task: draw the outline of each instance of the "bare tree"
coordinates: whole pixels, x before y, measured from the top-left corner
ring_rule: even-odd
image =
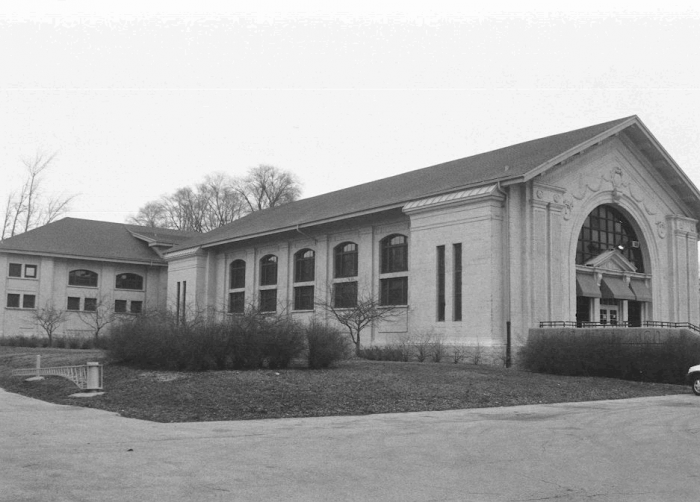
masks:
[[[172,194],[162,196],[159,200],[150,202],[140,208],[136,215],[127,219],[129,223],[147,226],[206,232],[227,224],[253,211],[277,206],[297,199],[301,192],[300,184],[292,173],[281,170],[273,166],[262,165],[250,169],[246,178],[236,179],[224,173],[214,173],[206,176],[204,181],[191,187],[184,187],[177,190]]]
[[[298,199],[301,193],[300,183],[295,175],[289,171],[285,171],[270,165],[261,164],[250,169],[247,176],[237,183],[236,188],[242,199],[246,202],[249,212],[275,207]]]
[[[97,342],[101,331],[107,326],[116,320],[116,315],[112,306],[107,297],[102,296],[98,298],[85,298],[84,310],[79,312],[79,319],[92,330],[95,342]]]
[[[56,152],[49,154],[39,149],[33,157],[28,157],[21,159],[26,171],[26,177],[20,188],[10,193],[4,205],[4,213],[1,240],[54,221],[69,210],[69,206],[76,196],[72,195],[46,195],[43,189],[44,174],[56,157]]]
[[[48,337],[49,341],[49,347],[53,347],[53,335],[58,328],[65,322],[66,316],[66,312],[57,308],[52,304],[47,304],[44,308],[38,309],[34,311],[33,316],[34,319],[37,323],[44,331]]]
[[[356,283],[338,283],[341,284],[354,285],[354,287],[349,286],[339,287],[337,282],[332,289],[331,301],[317,301],[318,306],[333,316],[337,322],[348,329],[351,339],[355,346],[355,354],[359,355],[361,348],[361,334],[364,328],[372,325],[381,320],[388,320],[396,316],[398,306],[390,305],[382,305],[379,298],[375,297],[371,292],[366,291],[358,293]]]

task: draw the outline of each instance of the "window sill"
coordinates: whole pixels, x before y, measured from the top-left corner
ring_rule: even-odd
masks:
[[[18,311],[32,311],[37,310],[36,307],[29,308],[19,307],[7,307],[6,305],[5,309],[7,310]]]

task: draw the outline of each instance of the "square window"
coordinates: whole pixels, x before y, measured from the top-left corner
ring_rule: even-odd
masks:
[[[11,277],[21,277],[22,271],[22,265],[20,264],[14,263],[10,263],[9,266],[9,270],[8,275]]]
[[[244,313],[245,309],[245,292],[235,292],[229,294],[229,308],[228,312],[234,314],[240,314]]]
[[[7,307],[10,308],[19,308],[20,306],[20,295],[18,294],[8,294],[7,297]]]
[[[304,286],[300,287],[294,287],[294,310],[313,310],[314,306],[314,286]]]
[[[23,308],[28,309],[34,309],[35,307],[35,299],[36,299],[35,295],[29,295],[25,294],[23,297]]]
[[[260,290],[259,295],[260,304],[259,307],[261,312],[275,312],[277,305],[277,289],[269,289],[267,290]]]
[[[408,281],[408,277],[394,277],[396,278],[381,279],[381,290],[380,305],[407,305]]]
[[[97,309],[97,302],[96,298],[85,298],[84,301],[84,310],[87,311],[96,311]]]
[[[131,310],[130,310],[132,314],[138,314],[142,313],[142,301],[131,301]]]
[[[25,272],[24,276],[27,278],[36,278],[37,276],[37,266],[35,265],[25,265]]]
[[[80,298],[78,297],[68,297],[67,302],[67,310],[75,311],[79,311],[80,309]]]
[[[115,304],[114,309],[115,313],[125,313],[127,310],[127,301],[125,300],[115,300]]]
[[[334,284],[333,289],[333,304],[335,308],[354,308],[357,304],[357,282],[343,282]]]

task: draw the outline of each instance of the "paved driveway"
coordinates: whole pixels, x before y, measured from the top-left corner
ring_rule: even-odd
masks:
[[[688,395],[597,402],[454,411],[325,418],[165,424],[123,418],[109,412],[44,403],[0,390],[0,501],[207,501],[211,500],[388,501],[694,501],[700,501],[700,398]]]

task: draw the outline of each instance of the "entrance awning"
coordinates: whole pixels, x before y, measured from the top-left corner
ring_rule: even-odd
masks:
[[[622,278],[617,277],[603,276],[601,283],[602,298],[621,300],[635,300],[638,299]]]
[[[601,293],[600,289],[597,284],[595,279],[592,275],[584,274],[576,274],[576,292],[577,296],[589,297],[594,298],[601,298]]]
[[[636,279],[632,278],[630,282],[630,288],[636,296],[636,300],[642,302],[652,302],[652,296],[651,289],[647,285],[645,281],[641,279]]]

